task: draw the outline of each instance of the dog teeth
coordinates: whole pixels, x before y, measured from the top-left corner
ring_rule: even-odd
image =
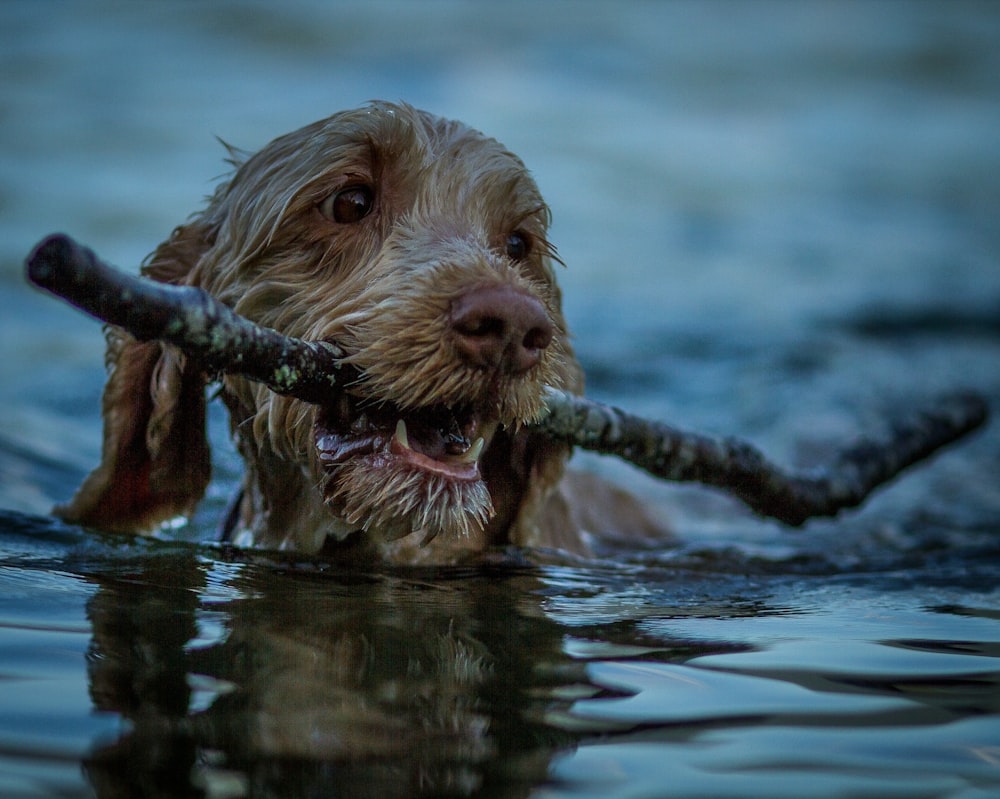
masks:
[[[406,425],[403,419],[399,419],[396,426],[395,433],[395,438],[404,448],[411,449],[409,442]]]
[[[476,464],[485,446],[485,440],[481,437],[479,437],[462,453],[453,457],[454,462],[466,464]],[[406,424],[403,419],[398,419],[394,434],[394,440],[401,446],[412,451],[413,448],[410,443]]]
[[[469,448],[469,449],[458,458],[459,462],[466,463],[476,463],[484,447],[485,443],[483,437],[478,437],[474,443]]]

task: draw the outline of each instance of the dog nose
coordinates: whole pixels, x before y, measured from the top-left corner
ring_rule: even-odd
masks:
[[[554,329],[545,308],[541,302],[525,292],[507,286],[491,286],[471,290],[454,301],[451,308],[451,327],[457,349],[467,364],[479,368],[498,368],[510,374],[520,374],[538,364],[542,352],[552,341]]]

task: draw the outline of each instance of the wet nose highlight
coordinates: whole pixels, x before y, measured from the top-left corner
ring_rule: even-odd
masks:
[[[523,373],[537,364],[544,349],[549,346],[554,334],[553,326],[543,304],[532,295],[511,287],[492,286],[470,290],[454,301],[451,310],[451,329],[458,352],[467,364],[478,368],[491,369],[499,368],[512,374]]]

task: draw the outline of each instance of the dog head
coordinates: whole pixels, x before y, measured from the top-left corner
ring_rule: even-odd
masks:
[[[476,548],[497,541],[531,544],[535,514],[559,476],[569,451],[524,427],[540,414],[545,384],[579,392],[583,380],[571,349],[553,268],[554,250],[546,239],[549,211],[522,162],[499,143],[465,126],[403,105],[380,103],[343,112],[279,138],[248,159],[233,151],[235,174],[216,191],[204,212],[179,229],[156,251],[142,271],[157,280],[202,287],[251,320],[297,338],[334,341],[347,353],[341,388],[320,404],[306,404],[235,376],[222,377],[222,394],[248,474],[239,526],[258,544],[317,550],[328,536],[341,539],[357,531],[375,542],[426,544],[436,537]],[[181,353],[156,343],[140,343],[111,330],[108,359],[111,372],[104,396],[105,443],[102,462],[62,515],[106,528],[147,529],[192,509],[208,481],[208,450],[204,435],[204,374]]]

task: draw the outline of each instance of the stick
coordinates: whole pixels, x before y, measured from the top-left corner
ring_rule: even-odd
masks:
[[[343,352],[330,342],[305,342],[257,325],[240,316],[200,288],[167,284],[131,275],[105,264],[90,250],[64,234],[54,234],[42,240],[27,258],[27,279],[101,321],[120,327],[142,341],[160,340],[177,346],[210,374],[235,373],[264,384],[277,393],[292,395],[307,401],[322,401],[338,383],[338,373]]]
[[[588,450],[616,455],[662,479],[703,483],[732,493],[757,513],[796,527],[811,517],[836,515],[842,509],[857,506],[876,488],[895,477],[899,472],[976,429],[986,421],[989,410],[983,397],[969,393],[945,396],[928,409],[915,412],[893,425],[881,438],[864,439],[841,452],[827,469],[811,474],[789,474],[771,463],[753,446],[736,438],[715,439],[640,418],[620,410],[550,388],[546,395],[547,415],[534,426],[537,431]],[[65,235],[52,235],[38,244],[27,260],[27,279],[102,321],[122,327],[140,340],[163,340],[176,346],[214,373],[235,373],[265,384],[272,390],[311,402],[327,401],[336,384],[343,352],[331,342],[310,342],[289,338],[244,319],[199,288],[168,285],[123,273],[102,263],[92,252]]]
[[[748,443],[735,438],[716,439],[678,429],[550,388],[547,392],[548,415],[539,426],[549,435],[595,452],[616,455],[661,479],[701,483],[720,488],[736,496],[756,513],[798,527],[811,517],[830,516],[860,504],[879,486],[891,480],[903,470],[981,426],[989,416],[986,400],[970,392],[942,396],[929,408],[914,411],[894,424],[881,437],[863,439],[841,451],[827,468],[810,474],[787,474]]]

